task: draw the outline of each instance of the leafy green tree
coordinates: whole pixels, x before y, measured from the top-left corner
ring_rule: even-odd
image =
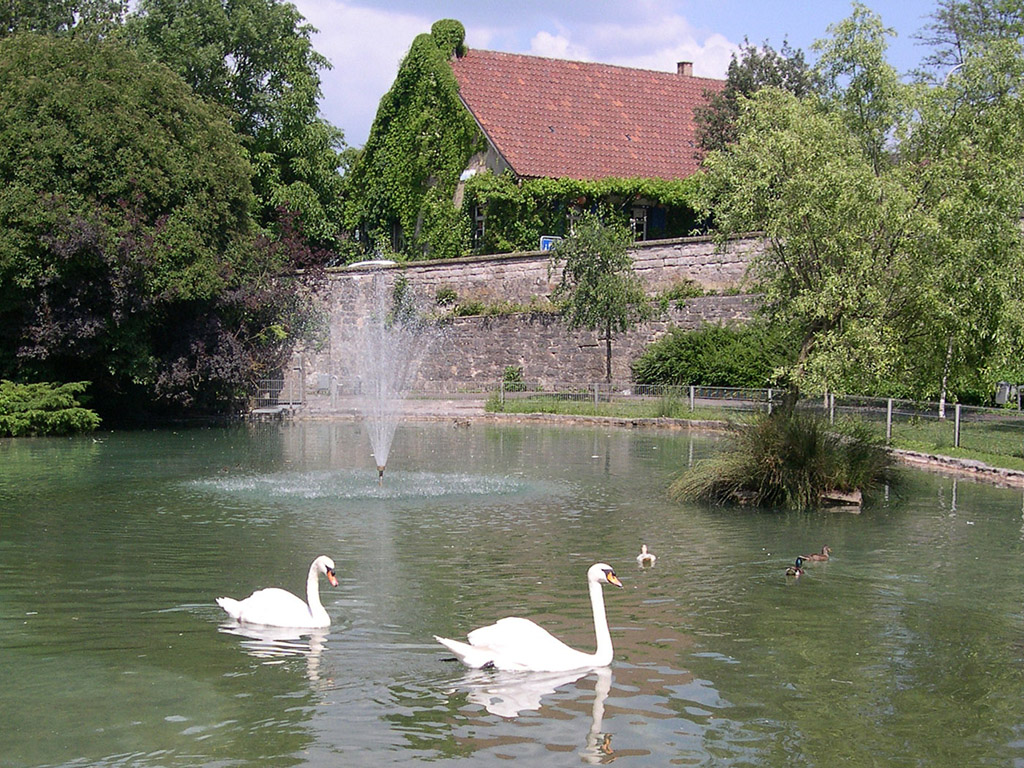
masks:
[[[146,55],[164,63],[181,76],[200,97],[228,108],[235,131],[243,136],[253,169],[252,183],[257,202],[256,215],[264,226],[274,224],[277,210],[284,207],[298,213],[304,233],[319,247],[339,248],[342,237],[343,201],[343,132],[318,117],[318,101],[321,96],[320,70],[331,68],[329,62],[313,48],[311,37],[314,31],[291,3],[273,0],[140,0],[137,11],[129,17],[125,31],[127,38]]]
[[[1024,6],[1017,2],[1002,0],[938,0],[929,22],[917,37],[929,47],[930,52],[923,62],[926,69],[937,71],[940,80],[948,76],[951,71],[975,56],[981,48],[989,44],[1020,40],[1024,35]]]
[[[697,128],[699,146],[706,151],[722,149],[737,139],[736,126],[740,112],[740,101],[763,87],[772,87],[788,91],[801,98],[815,92],[818,87],[817,76],[813,68],[808,65],[801,50],[791,48],[786,40],[778,52],[766,41],[758,48],[745,39],[738,56],[734,53],[728,68],[725,86],[719,91],[707,91],[705,104],[695,109],[694,115]]]
[[[563,316],[570,329],[584,328],[599,331],[606,337],[606,380],[611,382],[612,334],[627,331],[650,316],[651,308],[641,282],[633,270],[633,262],[628,250],[633,241],[629,230],[620,225],[603,223],[595,215],[585,215],[575,223],[572,234],[558,243],[553,252],[553,268],[561,267],[561,275],[553,297],[562,304]]]
[[[103,36],[111,33],[120,27],[127,12],[128,0],[5,0],[0,6],[0,38],[19,32],[33,32],[52,35],[65,34],[80,36]]]
[[[119,43],[23,34],[0,41],[0,279],[0,376],[20,380],[93,381],[95,397],[103,410],[152,409],[155,402],[176,408],[222,408],[240,395],[250,380],[279,361],[306,321],[296,287],[280,275],[316,258],[286,230],[275,241],[259,234],[250,217],[250,168],[243,148],[219,108],[195,98],[185,84],[164,66],[147,63]]]
[[[737,144],[708,158],[707,204],[724,232],[764,230],[769,247],[752,267],[764,294],[767,318],[792,330],[803,342],[790,374],[798,387],[942,397],[952,383],[962,392],[1008,338],[1005,324],[1021,256],[1019,219],[1024,168],[1015,149],[1023,124],[1020,100],[1009,90],[981,86],[1012,77],[1016,64],[1001,51],[991,51],[942,87],[903,86],[885,61],[885,28],[865,7],[855,6],[853,17],[831,29],[836,37],[818,46],[828,87],[823,99],[800,99],[773,89],[762,89],[744,107]],[[965,98],[985,90],[985,100],[964,109]],[[962,87],[961,79],[977,76],[976,86]]]
[[[876,172],[881,173],[888,154],[887,142],[895,134],[898,139],[910,116],[907,92],[898,73],[886,60],[887,40],[896,33],[884,26],[880,17],[861,3],[854,2],[852,16],[827,28],[831,36],[815,43],[814,47],[820,54],[818,66],[824,81],[824,103],[843,118],[852,135],[860,141]]]

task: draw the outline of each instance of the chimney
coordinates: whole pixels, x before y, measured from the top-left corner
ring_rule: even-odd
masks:
[[[693,76],[693,63],[688,61],[681,61],[677,63],[677,74],[682,76],[691,77]]]

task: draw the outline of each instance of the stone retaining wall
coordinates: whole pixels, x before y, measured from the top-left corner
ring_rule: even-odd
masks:
[[[453,291],[461,302],[478,301],[491,306],[504,303],[545,305],[560,277],[552,271],[550,254],[537,252],[414,263],[387,268],[351,267],[330,271],[326,308],[330,336],[324,349],[300,351],[291,369],[301,371],[306,391],[321,389],[330,376],[342,382],[351,380],[355,335],[383,295],[385,303],[399,274],[420,306],[434,310],[439,290]],[[490,385],[500,380],[507,365],[521,368],[526,381],[553,382],[603,380],[605,373],[605,345],[595,332],[568,331],[558,315],[537,312],[454,318],[419,369],[417,387],[452,390],[468,386]],[[744,322],[751,317],[755,298],[741,293],[750,256],[763,245],[754,238],[733,240],[722,250],[708,237],[639,243],[633,252],[635,270],[652,296],[689,280],[707,290],[724,293],[687,300],[684,307],[670,309],[667,315],[625,334],[613,336],[613,378],[629,379],[629,364],[652,341],[664,334],[671,325],[692,329],[708,323]]]

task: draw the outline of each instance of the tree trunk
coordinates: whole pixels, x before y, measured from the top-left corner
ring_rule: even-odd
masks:
[[[612,342],[611,338],[612,334],[611,323],[609,320],[606,324],[606,380],[609,384],[612,380],[612,366],[611,362],[612,358]]]

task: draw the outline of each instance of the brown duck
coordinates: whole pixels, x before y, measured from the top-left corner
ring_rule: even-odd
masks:
[[[831,549],[827,546],[823,546],[821,552],[807,555],[803,555],[803,559],[806,561],[826,561],[830,559]]]

